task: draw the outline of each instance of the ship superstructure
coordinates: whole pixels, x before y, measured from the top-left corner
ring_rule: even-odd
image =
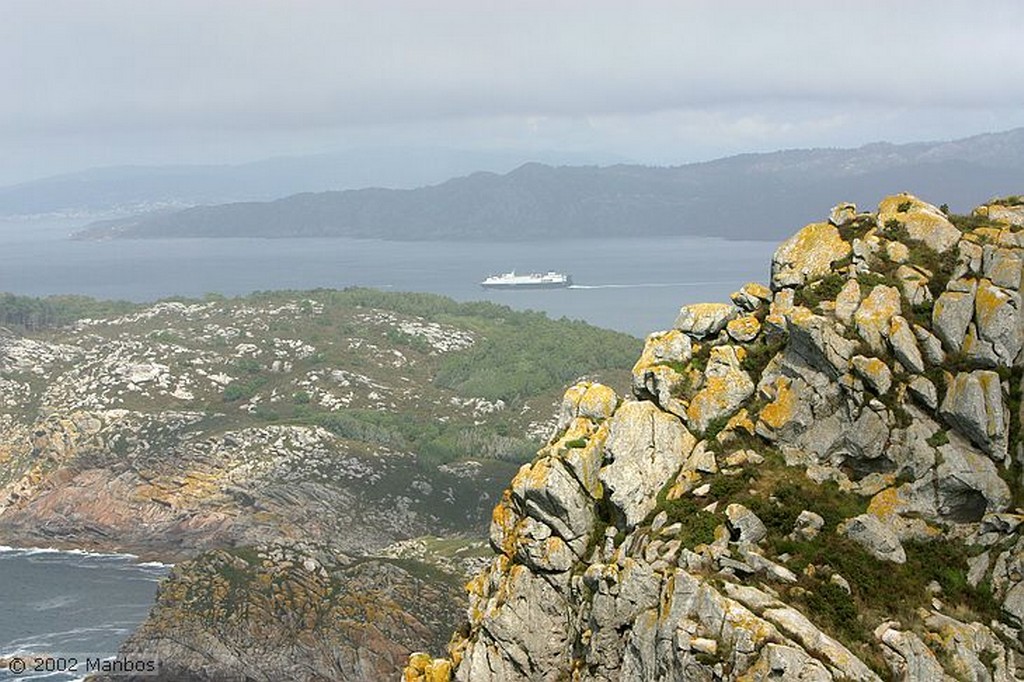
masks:
[[[514,271],[502,274],[489,276],[480,283],[484,288],[505,289],[515,289],[519,288],[530,289],[548,289],[569,287],[572,283],[572,276],[552,271],[545,273],[518,274]]]

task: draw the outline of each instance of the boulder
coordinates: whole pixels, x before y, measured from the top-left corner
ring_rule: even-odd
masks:
[[[851,362],[854,372],[877,394],[881,395],[888,392],[892,383],[892,375],[887,365],[881,359],[857,355],[852,358]]]
[[[912,396],[930,410],[935,410],[938,405],[938,395],[936,387],[930,380],[923,376],[914,376],[908,384],[908,388]]]
[[[1018,205],[1006,206],[998,204],[986,204],[975,209],[974,214],[987,218],[992,221],[1000,222],[1017,227],[1024,227],[1024,205]]]
[[[687,372],[687,366],[692,355],[692,343],[688,336],[676,329],[665,332],[656,332],[648,335],[642,355],[632,369],[632,389],[635,396],[641,399],[653,398],[661,408],[680,416],[685,416],[686,405],[679,399],[686,381],[683,372]]]
[[[1011,500],[1010,490],[999,474],[995,464],[991,459],[974,451],[958,436],[951,434],[949,443],[939,446],[940,463],[935,471],[935,484],[939,516],[958,522],[977,522],[988,512],[1000,512],[1007,508]]]
[[[726,507],[725,513],[732,542],[746,542],[755,544],[767,537],[767,528],[758,516],[746,507],[737,503],[732,503]]]
[[[1019,291],[1022,283],[1022,269],[1024,269],[1024,257],[1018,249],[1010,249],[987,246],[983,251],[982,275],[990,280],[993,285],[1007,289]]]
[[[861,546],[873,556],[881,560],[902,564],[906,562],[906,554],[896,534],[872,514],[862,514],[840,524],[837,532],[848,537]]]
[[[970,280],[966,291],[956,290],[948,290],[942,293],[935,301],[932,313],[932,328],[945,347],[951,352],[957,353],[962,350],[968,326],[974,314],[974,299],[976,284],[974,280]]]
[[[525,514],[550,527],[558,536],[562,538],[577,555],[582,554],[594,525],[593,502],[575,478],[557,458],[543,457],[521,467],[511,483],[512,496]]]
[[[834,313],[837,319],[846,324],[852,323],[854,313],[860,304],[861,298],[861,289],[859,283],[856,279],[848,279],[844,284],[836,298]]]
[[[932,365],[941,365],[945,360],[945,353],[942,348],[942,342],[926,328],[916,324],[913,327],[913,332],[919,344],[923,358],[926,362]]]
[[[883,645],[883,655],[895,678],[902,680],[927,680],[937,682],[942,682],[955,679],[946,675],[940,663],[932,652],[917,635],[909,631],[901,631],[895,628],[899,625],[888,620],[875,630],[875,636]]]
[[[925,368],[924,360],[911,326],[909,322],[901,316],[897,315],[891,319],[887,336],[891,348],[896,358],[907,371],[913,373],[919,373],[924,372]]]
[[[807,385],[802,379],[779,376],[767,384],[763,378],[760,391],[769,401],[759,413],[755,431],[760,435],[770,440],[789,439],[802,432],[813,423],[814,419],[810,403],[801,397],[807,393]]]
[[[1007,454],[1007,428],[1004,416],[1000,378],[996,372],[985,370],[958,373],[949,387],[940,407],[940,413],[947,423],[965,436],[985,452],[1000,462]]]
[[[851,245],[841,238],[835,226],[828,223],[813,223],[806,226],[780,246],[773,256],[771,270],[771,283],[774,290],[785,287],[800,286],[814,279],[820,278],[831,273],[835,262],[843,260],[851,255]]]
[[[829,223],[837,227],[842,227],[854,221],[858,217],[856,205],[852,203],[844,203],[836,204],[831,210],[829,216]]]
[[[914,307],[932,302],[933,298],[931,291],[928,287],[929,276],[920,269],[916,267],[901,264],[896,270],[895,274],[898,285],[905,299]]]
[[[1021,349],[1024,338],[1024,319],[1021,314],[1021,295],[1017,292],[1012,292],[997,286],[987,279],[981,279],[978,284],[974,300],[974,318],[976,325],[978,339],[990,347],[997,364],[1004,366],[1011,366]]]
[[[910,254],[909,249],[905,244],[895,241],[891,241],[886,244],[885,250],[887,258],[892,262],[900,264],[905,263],[908,259]]]
[[[702,339],[715,336],[724,329],[729,321],[738,315],[739,310],[735,306],[728,304],[710,303],[686,305],[682,307],[674,323],[674,328],[696,339]]]
[[[790,535],[793,539],[809,541],[814,539],[821,531],[825,523],[823,517],[809,510],[803,510],[795,520],[794,527]]]
[[[884,230],[893,219],[904,225],[911,239],[922,242],[931,249],[939,253],[943,253],[954,247],[963,235],[948,219],[940,209],[909,194],[905,193],[887,197],[880,202],[878,209],[878,226]]]
[[[833,378],[837,378],[846,372],[856,343],[844,337],[837,332],[835,324],[826,317],[810,313],[806,308],[795,308],[786,315],[789,332],[789,347],[813,368]]]
[[[731,320],[727,324],[726,329],[729,337],[735,341],[743,343],[751,341],[759,334],[762,325],[754,315],[744,315]]]
[[[746,284],[738,291],[733,293],[730,297],[734,304],[744,311],[748,312],[752,312],[756,310],[766,303],[772,302],[772,293],[769,288],[759,283],[752,282]]]

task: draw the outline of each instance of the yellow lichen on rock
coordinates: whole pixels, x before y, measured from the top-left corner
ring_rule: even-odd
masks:
[[[595,419],[604,419],[611,416],[618,404],[619,400],[614,390],[607,386],[600,384],[594,383],[589,385],[580,400],[579,405],[579,416]]]
[[[802,285],[809,281],[823,277],[832,272],[833,263],[851,256],[851,245],[841,238],[837,228],[829,223],[810,223],[783,243],[775,252],[772,263],[772,285],[774,289]]]
[[[984,328],[990,325],[994,316],[998,313],[999,309],[1010,302],[1011,296],[1000,288],[995,286],[987,279],[981,279],[978,284],[975,295],[975,316],[979,326]]]
[[[722,433],[727,433],[739,430],[743,430],[749,435],[754,435],[754,424],[750,417],[747,408],[741,408],[727,423]]]
[[[786,377],[778,377],[772,387],[775,398],[762,408],[759,414],[759,420],[772,429],[777,431],[790,422],[795,415],[797,395],[791,387],[791,380]]]
[[[867,509],[867,513],[871,514],[882,520],[884,520],[898,513],[903,505],[903,501],[898,488],[890,487],[879,492],[872,497]]]
[[[900,292],[895,288],[883,285],[877,285],[861,303],[853,317],[858,333],[863,340],[876,352],[882,352],[884,348],[884,338],[888,333],[892,318],[901,312]]]
[[[734,319],[728,322],[726,327],[728,335],[734,340],[738,342],[748,342],[753,340],[759,334],[762,325],[754,315],[745,315]]]
[[[895,263],[905,263],[909,257],[909,249],[904,243],[893,241],[886,244],[886,254],[889,260]]]
[[[1008,206],[994,203],[990,203],[977,207],[973,212],[974,215],[1015,227],[1024,227],[1024,205],[1016,205]]]
[[[903,193],[887,197],[880,202],[878,209],[878,226],[886,230],[891,221],[895,221],[905,227],[911,239],[922,242],[935,251],[942,253],[954,247],[963,234],[954,226],[940,209],[909,194]]]
[[[692,343],[689,337],[677,329],[673,329],[668,331],[649,334],[646,338],[644,348],[632,371],[634,375],[651,366],[669,362],[683,363],[690,360]]]

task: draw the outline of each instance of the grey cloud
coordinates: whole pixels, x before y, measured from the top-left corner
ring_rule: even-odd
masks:
[[[275,153],[297,153],[371,141],[477,147],[598,149],[641,160],[677,162],[748,150],[953,137],[1024,124],[1024,5],[1014,0],[937,3],[930,1],[835,3],[805,0],[771,3],[762,1],[476,0],[367,0],[363,2],[324,0],[1,0],[0,9],[0,165],[0,181],[102,163],[247,160]]]
[[[842,101],[899,106],[969,106],[980,99],[997,106],[1024,104],[1024,89],[1008,85],[1024,82],[1024,7],[1016,3],[862,3],[845,10],[838,3],[688,2],[607,3],[471,2],[197,2],[8,0],[0,11],[0,60],[10,66],[1,72],[0,126],[9,131],[61,128],[107,129],[241,125],[246,126],[351,125],[456,116],[624,114],[761,101]]]

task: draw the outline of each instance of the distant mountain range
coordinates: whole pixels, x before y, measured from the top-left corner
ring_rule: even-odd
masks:
[[[231,202],[271,200],[298,193],[370,187],[410,188],[439,183],[454,177],[478,171],[507,172],[529,161],[543,161],[551,163],[612,163],[623,160],[609,155],[588,155],[554,151],[540,154],[459,150],[446,147],[356,147],[347,151],[305,156],[280,157],[236,165],[183,165],[106,167],[59,175],[0,188],[0,216],[36,216],[42,214],[106,217]]]
[[[503,175],[483,171],[418,189],[368,189],[300,194],[273,201],[233,203],[98,222],[79,234],[85,238],[220,237],[323,237],[338,236],[400,240],[464,239],[534,239],[686,234],[773,240],[785,237],[794,225],[822,216],[838,196],[871,208],[883,196],[904,189],[924,198],[943,197],[954,210],[963,210],[999,194],[1024,193],[1024,128],[949,142],[902,144],[875,143],[854,149],[817,149],[743,155],[669,168],[632,165],[555,167],[531,162]]]

